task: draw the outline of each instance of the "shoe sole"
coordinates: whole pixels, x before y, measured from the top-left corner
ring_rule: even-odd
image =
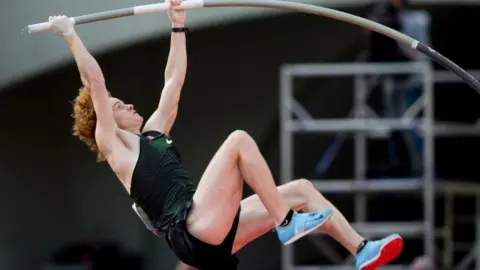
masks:
[[[361,266],[359,270],[373,270],[378,268],[393,261],[401,253],[403,246],[403,240],[400,236],[396,236],[382,246],[378,255],[365,265]]]
[[[304,236],[312,232],[322,226],[330,219],[333,214],[333,211],[324,219],[325,220],[316,226],[297,235],[293,237],[289,240],[283,243],[284,245],[288,245],[291,244]]]

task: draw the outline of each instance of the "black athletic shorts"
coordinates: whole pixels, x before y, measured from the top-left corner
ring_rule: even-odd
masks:
[[[181,261],[186,264],[201,270],[236,270],[239,262],[238,258],[231,253],[239,221],[240,207],[237,213],[231,229],[224,241],[220,245],[216,246],[205,243],[197,239],[188,232],[186,226],[186,221],[188,213],[192,206],[192,201],[189,201],[179,214],[168,230],[166,237],[168,243],[170,247]]]

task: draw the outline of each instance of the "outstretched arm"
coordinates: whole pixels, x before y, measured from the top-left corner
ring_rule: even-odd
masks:
[[[94,58],[87,50],[83,43],[75,31],[73,23],[65,16],[50,17],[52,25],[52,30],[64,38],[70,49],[75,59],[81,78],[83,84],[86,91],[90,91],[94,108],[97,118],[96,135],[97,143],[103,155],[107,157],[111,149],[110,145],[115,134],[116,130],[116,124],[113,116],[113,112],[109,100],[109,94],[106,88],[103,74],[97,62]]]
[[[157,109],[155,111],[145,124],[144,131],[156,130],[165,134],[168,136],[177,116],[179,99],[185,78],[187,65],[186,40],[185,32],[172,32],[170,50],[165,71],[165,83]],[[172,27],[176,28],[180,28],[184,27],[185,19],[185,10],[174,10],[174,7],[180,5],[183,0],[171,0],[170,5],[169,16],[172,23]]]

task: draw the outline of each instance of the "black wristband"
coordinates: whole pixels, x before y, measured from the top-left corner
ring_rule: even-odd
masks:
[[[178,33],[183,32],[188,32],[188,28],[184,27],[173,27],[172,30],[172,32]]]

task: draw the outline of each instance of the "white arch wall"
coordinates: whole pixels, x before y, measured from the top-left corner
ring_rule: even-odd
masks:
[[[40,1],[30,0],[5,1],[0,11],[1,24],[0,61],[0,90],[6,86],[43,72],[71,59],[66,47],[59,39],[50,34],[29,35],[21,30],[29,24],[45,21],[50,15],[61,14],[73,16],[120,8],[157,2],[152,0],[118,0],[114,1],[106,0],[44,0]],[[118,19],[79,27],[78,30],[89,49],[94,53],[98,53],[122,45],[135,42],[153,35],[168,34],[170,26],[168,19],[164,14],[152,14],[139,17]],[[251,8],[212,8],[208,9],[190,11],[188,15],[188,25],[197,27],[215,24],[223,24],[235,21],[255,18],[277,14],[278,10]],[[336,8],[344,6],[364,4],[373,0],[301,0],[301,2],[321,5]],[[416,0],[415,3],[478,3],[474,0]]]
[[[118,0],[114,1],[106,0],[44,0],[40,1],[28,0],[18,0],[14,1],[6,1],[0,11],[2,32],[0,46],[0,88],[24,79],[70,60],[69,52],[61,40],[50,33],[45,33],[33,35],[20,31],[29,24],[45,21],[50,15],[63,14],[70,16],[74,16],[136,5],[149,4],[160,1],[146,0]],[[131,18],[126,18],[107,21],[78,27],[78,31],[91,52],[98,53],[117,46],[135,42],[141,39],[147,38],[152,35],[167,34],[170,28],[169,19],[163,14],[152,14]],[[248,8],[211,8],[200,10],[193,10],[188,13],[188,25],[196,27],[231,22],[237,20],[254,18],[274,14],[279,11]],[[307,0],[303,2],[315,3],[332,2],[332,0]],[[333,2],[349,2],[352,0],[336,0]]]

